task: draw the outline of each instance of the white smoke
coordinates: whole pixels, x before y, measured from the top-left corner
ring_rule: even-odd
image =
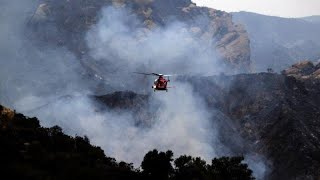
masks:
[[[157,27],[151,31],[143,27],[135,15],[130,14],[130,10],[123,8],[106,7],[102,12],[102,17],[96,26],[91,29],[88,34],[87,39],[92,55],[96,60],[108,62],[107,66],[115,65],[124,66],[127,72],[137,71],[142,65],[145,71],[167,72],[184,74],[189,73],[215,73],[217,69],[214,51],[206,51],[209,46],[205,41],[195,37],[184,23],[174,22],[165,27]],[[209,113],[201,101],[201,98],[196,96],[189,85],[175,82],[176,88],[171,90],[167,93],[153,94],[153,100],[162,102],[164,105],[158,114],[155,124],[149,130],[139,129],[133,125],[127,122],[123,122],[117,127],[115,127],[116,131],[108,130],[112,132],[108,137],[113,137],[113,142],[105,142],[98,143],[107,149],[110,148],[115,149],[110,152],[112,156],[129,161],[139,162],[147,151],[154,148],[162,150],[171,149],[177,154],[189,154],[210,158],[217,155],[212,145],[215,138],[216,130],[210,122],[210,118]],[[115,79],[126,81],[133,81],[121,69],[113,74]],[[115,60],[118,60],[115,63],[109,64]],[[151,80],[148,87],[151,87]]]
[[[82,95],[71,97],[66,97],[54,102],[43,108],[38,109],[30,114],[38,116],[41,120],[42,124],[48,127],[58,124],[69,134],[82,136],[87,135],[92,143],[101,147],[107,155],[126,162],[133,162],[136,167],[139,166],[144,155],[150,150],[155,148],[161,151],[173,150],[176,157],[185,154],[203,157],[208,163],[214,157],[225,155],[229,155],[228,150],[223,146],[218,138],[218,130],[214,121],[212,121],[210,111],[205,107],[201,98],[195,95],[191,86],[183,83],[175,83],[177,87],[168,92],[157,92],[152,95],[150,105],[161,103],[161,108],[155,114],[156,118],[151,127],[146,128],[137,126],[131,112],[124,113],[120,114],[111,110],[103,112],[97,111],[92,103],[92,101]],[[259,179],[263,179],[269,172],[267,161],[263,156],[256,154],[253,155],[249,154],[245,156],[245,161],[253,171],[254,176]],[[22,101],[26,102],[33,102],[33,98]],[[38,102],[46,101],[37,98]],[[217,149],[222,146],[225,149]]]
[[[88,136],[92,143],[102,147],[107,155],[127,162],[132,162],[137,166],[139,166],[144,155],[150,150],[155,148],[159,150],[165,151],[169,149],[174,151],[176,156],[186,154],[203,157],[209,160],[217,155],[212,146],[216,132],[210,119],[210,115],[200,98],[192,95],[192,88],[188,85],[177,83],[178,87],[168,93],[164,92],[157,92],[152,95],[150,105],[161,102],[162,106],[156,114],[156,119],[149,128],[141,127],[136,125],[130,112],[121,114],[112,111],[102,112],[97,112],[92,108],[91,103],[87,98],[79,97],[70,99],[69,101],[63,100],[52,104],[46,108],[39,114],[41,119],[47,119],[51,117],[52,122],[46,122],[49,127],[55,124],[61,124],[68,133]]]

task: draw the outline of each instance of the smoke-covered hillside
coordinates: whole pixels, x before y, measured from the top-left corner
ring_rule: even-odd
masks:
[[[82,65],[85,65],[89,72],[106,78],[116,69],[121,69],[132,61],[138,63],[125,68],[128,70],[131,66],[143,68],[141,64],[155,69],[163,70],[159,63],[166,64],[174,62],[183,64],[185,71],[179,73],[192,72],[199,73],[199,68],[207,67],[206,72],[226,71],[228,69],[235,71],[248,71],[250,67],[250,54],[249,41],[246,32],[242,26],[233,23],[230,14],[217,10],[202,7],[198,7],[189,0],[172,1],[168,0],[124,1],[119,0],[99,1],[60,1],[43,1],[36,10],[30,21],[32,38],[61,46],[65,46],[80,58]],[[102,55],[100,51],[103,47],[109,51],[104,50]],[[123,52],[124,48],[128,52]],[[116,65],[115,61],[120,61]],[[108,27],[108,31],[104,31]]]
[[[278,72],[285,68],[289,67],[290,65],[302,60],[308,60],[317,61],[320,57],[320,23],[311,22],[317,19],[317,16],[311,17],[305,19],[301,18],[284,18],[268,16],[246,12],[240,12],[238,13],[233,13],[233,18],[235,22],[243,24],[247,30],[250,38],[252,54],[251,55],[252,65],[255,71],[265,71],[269,68],[271,68]]]
[[[317,89],[319,65],[304,62],[284,71],[285,75],[273,74],[249,74],[235,75],[239,72],[248,72],[251,66],[249,41],[248,36],[243,26],[234,24],[230,14],[217,10],[197,6],[188,0],[91,0],[72,1],[68,0],[33,0],[27,1],[7,0],[1,2],[0,21],[4,26],[0,30],[0,103],[25,114],[39,118],[41,126],[49,127],[59,124],[69,136],[87,136],[91,143],[102,148],[106,155],[121,161],[132,162],[135,167],[139,167],[146,153],[155,148],[163,152],[169,149],[175,152],[175,158],[185,154],[211,161],[214,157],[227,156],[244,156],[244,160],[253,171],[253,175],[259,179],[278,178],[317,177],[318,164],[316,151],[318,147],[316,124],[318,108]],[[171,79],[169,92],[151,92],[151,86],[155,78],[132,73],[135,72],[152,72],[177,75]],[[294,165],[300,160],[306,160],[300,165]],[[315,159],[311,163],[305,159],[311,158]],[[291,155],[285,154],[290,150]],[[313,140],[303,141],[308,138]]]
[[[247,154],[247,162],[251,164],[259,180],[264,174],[266,179],[287,179],[308,178],[315,179],[319,176],[318,171],[320,167],[319,151],[320,143],[317,138],[320,136],[319,128],[320,82],[320,64],[315,65],[311,62],[306,61],[294,65],[286,70],[281,74],[268,73],[250,74],[245,74],[229,76],[225,75],[204,77],[179,77],[181,82],[188,82],[192,85],[195,94],[204,99],[211,115],[210,120],[218,130],[215,136],[221,141],[214,146],[220,145],[222,151],[229,151],[228,154]],[[101,104],[100,108],[113,108],[121,111],[125,111],[129,108],[135,112],[134,120],[138,126],[145,126],[152,129],[152,113],[146,106],[148,101],[153,100],[153,96],[146,96],[140,95],[130,92],[116,92],[118,93],[95,97]],[[215,147],[215,150],[219,151],[219,147]],[[161,110],[161,106],[158,106],[158,110]],[[139,106],[132,106],[134,104]]]

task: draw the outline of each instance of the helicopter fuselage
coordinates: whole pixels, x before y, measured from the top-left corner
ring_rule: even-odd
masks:
[[[167,85],[170,80],[165,79],[163,76],[161,76],[157,79],[155,79],[154,84],[152,87],[154,90],[154,91],[159,90],[159,91],[163,90],[168,91],[167,86]]]

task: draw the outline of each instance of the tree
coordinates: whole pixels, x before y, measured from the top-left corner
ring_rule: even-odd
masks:
[[[206,162],[199,157],[195,158],[194,158],[190,156],[183,155],[176,159],[174,162],[176,168],[175,171],[175,179],[180,180],[196,179],[198,180],[205,179],[207,174],[208,174],[207,166]]]
[[[171,176],[173,172],[173,168],[171,164],[173,160],[173,152],[169,150],[170,151],[164,152],[158,152],[155,148],[153,151],[149,151],[145,156],[142,162],[141,166],[143,170],[143,174],[149,178],[151,179],[155,179],[160,180],[167,179]]]
[[[220,158],[213,158],[212,163],[209,167],[209,172],[213,179],[222,180],[227,180],[231,179],[234,180],[249,180],[254,179],[252,175],[252,171],[248,168],[247,164],[240,163],[244,160],[244,157],[222,157]]]
[[[49,135],[52,136],[62,135],[63,133],[63,132],[62,128],[57,125],[54,126],[49,129]]]

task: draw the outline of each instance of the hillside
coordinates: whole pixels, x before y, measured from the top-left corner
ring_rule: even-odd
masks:
[[[224,146],[226,146],[234,155],[252,153],[257,160],[262,154],[268,160],[266,164],[270,169],[266,173],[265,179],[275,179],[318,178],[320,166],[319,152],[320,144],[319,138],[320,110],[320,88],[319,66],[306,61],[295,65],[279,74],[270,73],[244,74],[229,76],[225,75],[205,77],[179,77],[179,81],[188,82],[194,87],[194,92],[204,98],[206,103],[212,114],[211,121],[218,125],[220,130],[218,135]],[[141,95],[134,95],[131,93],[118,93],[97,97],[98,101],[110,108],[124,109],[128,108],[132,104],[140,105],[137,107],[130,107],[135,110],[136,118],[140,125],[146,123],[151,122],[146,112],[147,107],[143,105],[151,99]],[[148,121],[138,121],[143,119]]]
[[[246,12],[240,12],[238,13],[233,13],[233,18],[235,22],[243,24],[247,30],[251,41],[251,59],[256,71],[265,71],[269,68],[272,68],[278,72],[301,60],[305,60],[307,59],[315,61],[319,59],[320,55],[319,49],[320,45],[319,33],[320,31],[320,24],[311,22],[302,18],[293,19],[295,18],[284,18],[268,16]]]
[[[95,59],[89,51],[91,47],[88,47],[86,33],[100,22],[104,8],[113,7],[120,9],[125,9],[130,17],[137,17],[138,21],[135,27],[131,27],[134,31],[138,29],[138,33],[133,36],[141,36],[137,41],[144,38],[148,39],[148,32],[153,32],[158,33],[159,28],[171,27],[174,23],[185,24],[181,27],[178,27],[178,31],[187,31],[191,38],[201,42],[201,48],[208,49],[201,53],[215,52],[219,55],[208,55],[212,62],[219,57],[221,64],[226,63],[229,68],[240,71],[248,71],[250,67],[250,51],[248,35],[243,27],[233,23],[231,15],[222,11],[202,7],[198,7],[189,0],[181,0],[177,1],[167,0],[137,0],[133,1],[127,0],[113,0],[101,1],[97,0],[91,1],[68,1],[63,0],[53,1],[41,1],[34,15],[31,19],[29,24],[32,28],[32,38],[47,43],[66,47],[77,55],[81,61],[91,73],[95,73],[105,77],[105,70],[101,69]],[[105,60],[111,63],[115,63],[117,56]],[[121,23],[121,19],[118,17],[110,23]],[[184,39],[179,39],[180,43],[189,43]],[[111,19],[113,14],[109,12]],[[160,32],[159,36],[163,36]],[[130,26],[130,23],[125,24]]]

